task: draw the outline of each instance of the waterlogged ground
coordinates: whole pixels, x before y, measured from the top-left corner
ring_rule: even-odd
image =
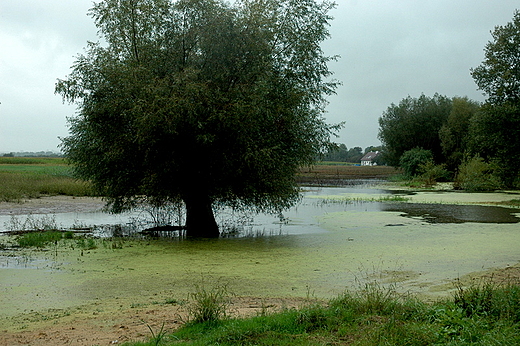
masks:
[[[433,191],[415,193],[371,186],[354,186],[342,188],[316,188],[307,190],[301,204],[281,217],[268,215],[257,217],[244,228],[252,236],[203,241],[95,239],[95,249],[86,250],[75,240],[66,240],[42,250],[5,250],[0,257],[0,330],[12,332],[37,329],[43,326],[72,323],[77,318],[115,328],[121,316],[132,316],[146,325],[140,312],[180,307],[197,285],[226,285],[231,292],[240,297],[274,298],[278,297],[301,298],[311,295],[318,298],[333,297],[347,289],[354,289],[367,280],[396,284],[399,290],[413,292],[431,300],[449,294],[455,280],[477,272],[517,265],[520,260],[520,209],[498,207],[497,204],[520,198],[518,195],[505,193],[477,194]],[[58,213],[54,215],[56,222],[88,222],[89,216],[101,219],[100,215],[84,206],[78,212]],[[12,222],[11,216],[5,215],[1,221]]]

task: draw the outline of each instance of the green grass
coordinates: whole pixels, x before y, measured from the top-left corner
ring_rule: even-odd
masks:
[[[395,290],[383,287],[375,283],[369,283],[356,292],[348,292],[324,304],[310,304],[297,309],[287,309],[282,312],[243,319],[225,319],[188,323],[174,334],[162,335],[159,341],[155,335],[149,343],[134,343],[129,345],[307,345],[347,345],[354,346],[399,345],[421,346],[432,345],[520,345],[520,286],[512,284],[501,286],[490,284],[477,285],[467,288],[459,288],[455,298],[431,304],[423,302],[409,296],[397,294]]]
[[[62,195],[79,196],[90,196],[94,194],[88,183],[79,181],[72,176],[70,167],[65,164],[63,159],[59,158],[15,158],[0,157],[0,201],[18,201],[27,198],[36,198],[44,196]]]
[[[40,231],[36,232],[32,232],[26,233],[16,238],[16,241],[20,247],[35,247],[42,248],[46,246],[50,243],[55,243],[64,238],[64,232],[56,231]]]

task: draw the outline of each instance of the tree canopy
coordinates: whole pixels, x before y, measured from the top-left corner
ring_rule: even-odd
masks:
[[[65,100],[79,105],[77,115],[69,119],[70,135],[62,140],[62,148],[80,178],[91,181],[100,193],[107,197],[113,211],[122,211],[143,202],[152,204],[183,203],[186,208],[186,227],[188,236],[214,237],[220,234],[211,208],[218,204],[273,212],[291,205],[300,197],[294,176],[300,166],[309,163],[328,146],[330,136],[337,127],[326,124],[323,116],[327,96],[333,93],[337,85],[326,64],[335,57],[324,56],[319,44],[328,37],[329,10],[335,5],[327,1],[301,0],[238,0],[231,5],[221,0],[104,0],[94,5],[90,12],[105,44],[89,42],[84,54],[78,56],[70,75],[56,83],[56,90]]]
[[[520,11],[515,11],[512,21],[503,26],[496,26],[492,34],[493,41],[488,42],[485,48],[485,58],[481,65],[471,70],[471,74],[480,90],[484,91],[488,97],[486,102],[497,105],[506,102],[518,103],[520,100]]]
[[[512,187],[520,182],[520,49],[520,12],[516,10],[512,21],[503,26],[497,26],[492,33],[493,41],[488,42],[485,48],[485,59],[480,65],[471,71],[473,77],[480,90],[485,92],[487,99],[478,115],[472,122],[472,151],[479,154],[487,160],[496,163],[502,182],[507,186]]]
[[[380,127],[378,136],[384,147],[385,158],[389,165],[399,166],[399,161],[404,152],[416,148],[420,148],[431,151],[436,162],[442,161],[442,149],[439,138],[439,132],[442,126],[446,123],[452,107],[452,100],[448,97],[436,94],[432,98],[423,94],[417,98],[409,96],[401,101],[398,105],[392,103],[379,119],[379,123]]]

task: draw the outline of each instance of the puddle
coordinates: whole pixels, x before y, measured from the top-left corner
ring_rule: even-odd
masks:
[[[463,223],[467,222],[484,223],[516,223],[520,222],[519,214],[520,210],[512,208],[508,208],[492,206],[468,205],[427,204],[403,203],[398,204],[382,204],[381,211],[400,212],[403,217],[414,218],[419,218],[430,223]]]

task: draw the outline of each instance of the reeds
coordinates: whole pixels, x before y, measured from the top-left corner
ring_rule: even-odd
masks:
[[[80,181],[66,175],[24,172],[5,172],[0,172],[0,201],[8,202],[13,201],[19,201],[24,199],[37,198],[44,196],[62,195],[75,196],[93,196],[94,194],[88,183]]]

